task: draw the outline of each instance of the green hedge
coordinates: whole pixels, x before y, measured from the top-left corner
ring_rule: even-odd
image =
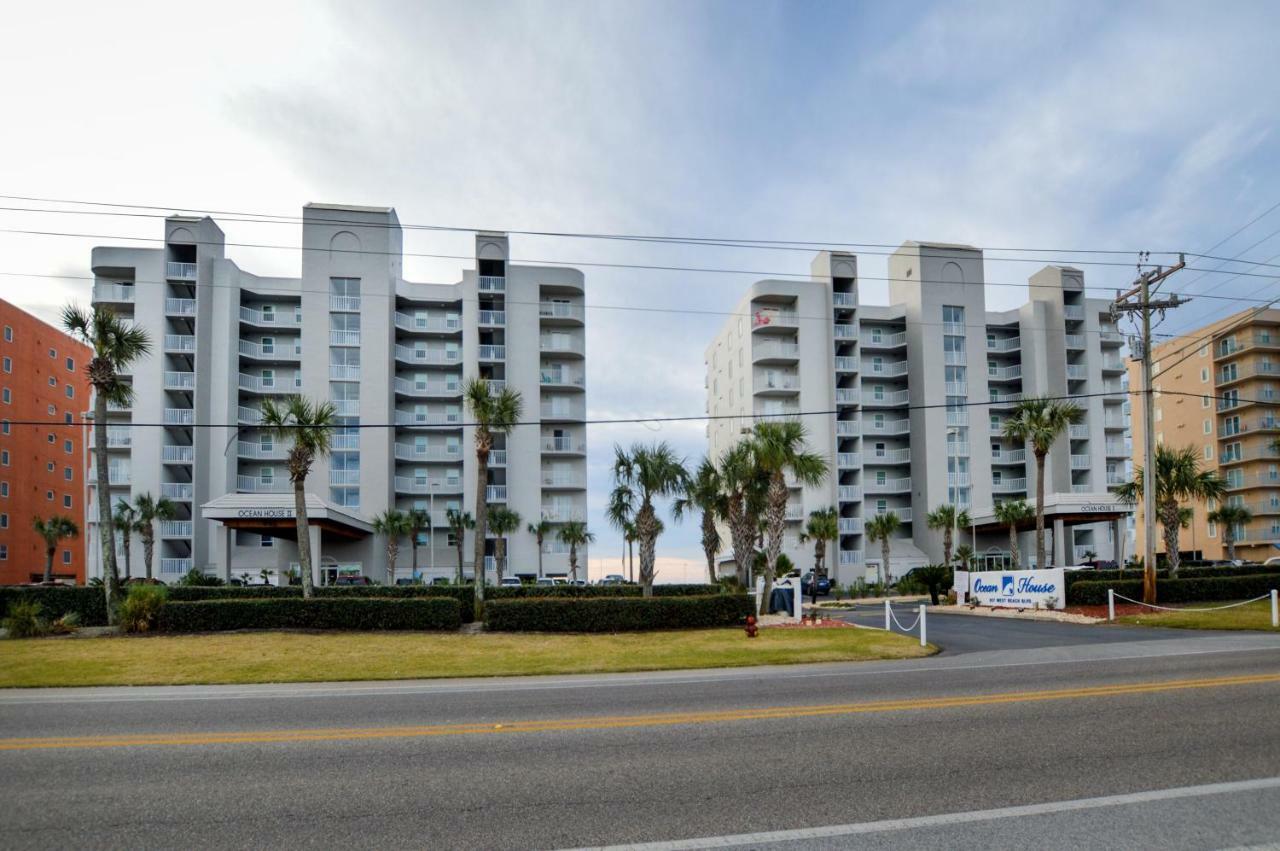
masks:
[[[750,595],[717,594],[713,595],[661,597],[602,596],[580,598],[534,597],[523,599],[497,599],[485,605],[485,621],[488,629],[497,631],[558,632],[612,632],[712,627],[736,625],[755,609]]]
[[[442,598],[428,599],[398,599],[376,598],[350,599],[314,598],[309,600],[282,597],[276,598],[207,600],[187,602],[167,602],[160,613],[158,627],[161,632],[191,632],[260,629],[406,630],[457,630],[461,623],[461,608],[456,600]]]
[[[1209,578],[1264,575],[1280,575],[1280,566],[1247,565],[1241,566],[1200,567],[1181,567],[1176,574],[1176,579]],[[1141,579],[1142,569],[1130,569],[1122,572],[1118,570],[1088,571],[1065,571],[1065,581],[1068,589],[1075,584],[1081,582],[1107,581],[1112,582],[1124,580]],[[1168,570],[1160,567],[1157,571],[1157,580],[1168,578]]]
[[[1226,576],[1199,578],[1157,579],[1157,600],[1158,604],[1237,600],[1267,595],[1273,588],[1280,588],[1280,576],[1273,574],[1244,576]],[[1140,578],[1120,581],[1081,581],[1069,586],[1067,592],[1067,605],[1105,605],[1107,601],[1107,588],[1113,589],[1117,594],[1136,600],[1142,599],[1142,582]]]
[[[104,589],[100,587],[12,586],[0,587],[0,618],[6,616],[11,603],[19,601],[31,601],[41,605],[41,616],[49,620],[54,620],[68,613],[77,613],[83,626],[102,626],[107,624],[107,614]]]

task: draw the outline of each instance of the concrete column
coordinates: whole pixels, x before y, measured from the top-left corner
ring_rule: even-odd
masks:
[[[232,565],[235,540],[235,528],[224,525],[223,533],[224,580],[229,582],[232,576]]]
[[[310,546],[312,566],[312,576],[313,584],[318,585],[323,584],[321,580],[323,573],[321,567],[321,560],[322,556],[321,545],[321,527],[313,524],[308,526],[308,534]]]
[[[1064,521],[1060,518],[1054,520],[1053,527],[1053,549],[1052,562],[1054,567],[1060,567],[1067,564],[1065,553],[1065,536]]]
[[[1124,560],[1124,525],[1122,519],[1116,519],[1111,522],[1113,541],[1113,547],[1112,556],[1119,568],[1123,568]]]

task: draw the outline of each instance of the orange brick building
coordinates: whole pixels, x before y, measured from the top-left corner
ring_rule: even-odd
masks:
[[[84,554],[85,440],[89,432],[77,424],[91,402],[86,370],[90,355],[88,347],[10,303],[0,299],[0,555],[0,585],[42,580],[45,562],[45,543],[33,528],[33,518],[61,515],[71,518],[81,530],[81,537],[62,540],[55,555],[54,576],[65,581],[85,582]],[[50,425],[23,425],[36,421]]]

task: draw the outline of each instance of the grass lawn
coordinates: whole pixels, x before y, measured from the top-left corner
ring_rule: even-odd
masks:
[[[862,629],[764,629],[757,639],[746,639],[743,629],[720,629],[608,635],[364,633],[313,633],[279,632],[68,639],[5,640],[0,646],[0,687],[197,684],[371,680],[615,672],[907,658],[935,653],[909,637]]]
[[[1147,626],[1191,629],[1256,630],[1276,631],[1271,625],[1270,600],[1261,600],[1243,606],[1212,612],[1150,612],[1139,615],[1117,617],[1117,622]],[[1224,605],[1226,601],[1222,603],[1204,603],[1186,604],[1192,608],[1202,608],[1218,605]]]

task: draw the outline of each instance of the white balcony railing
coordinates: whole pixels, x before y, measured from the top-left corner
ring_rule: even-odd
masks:
[[[189,572],[193,568],[194,564],[193,559],[188,557],[184,558],[175,558],[169,557],[160,559],[160,571],[161,575],[183,575]]]
[[[868,335],[864,335],[861,339],[861,345],[865,348],[894,348],[900,346],[906,345],[906,332],[900,332],[888,334],[882,332],[878,333],[873,329]]]
[[[239,355],[258,359],[275,360],[299,360],[301,356],[300,338],[276,340],[269,343],[263,343],[247,340],[239,340],[238,345]]]
[[[832,298],[833,306],[840,307],[852,307],[856,306],[856,295],[853,293],[839,292],[832,292]]]
[[[1085,347],[1085,336],[1082,334],[1066,334],[1065,339],[1066,349],[1083,350]]]
[[[877,517],[892,513],[898,517],[899,521],[905,523],[912,522],[912,511],[911,507],[905,506],[899,506],[897,507],[889,507],[882,510],[876,510],[869,515],[872,517]]]
[[[862,487],[855,485],[841,485],[837,487],[838,495],[838,500],[842,502],[849,502],[860,501],[862,498]]]
[[[400,425],[456,425],[462,423],[462,413],[458,411],[410,411],[396,410],[395,415],[395,424]]]
[[[480,310],[478,313],[478,324],[486,326],[505,326],[506,322],[506,312],[499,310]]]
[[[857,337],[856,327],[851,323],[833,323],[833,334],[835,339],[840,340],[851,340]]]
[[[859,368],[858,358],[851,356],[836,356],[834,359],[835,368],[837,372],[857,372]]]
[[[1074,470],[1086,470],[1091,468],[1091,459],[1089,455],[1086,454],[1082,455],[1070,455],[1070,468]]]
[[[1021,365],[1013,365],[1006,367],[988,367],[987,373],[989,381],[1004,381],[1020,379],[1022,375],[1022,369]]]
[[[864,454],[867,466],[881,464],[895,464],[910,463],[911,455],[911,448],[895,449],[871,449]]]
[[[1070,424],[1068,430],[1070,440],[1083,440],[1090,438],[1090,430],[1088,424]]]
[[[540,415],[542,420],[580,420],[585,418],[585,406],[578,404],[563,404],[545,403],[540,406]],[[568,401],[572,397],[556,397]]]
[[[132,446],[131,429],[127,427],[107,427],[107,444],[108,448],[128,448]]]
[[[358,365],[342,364],[330,364],[330,379],[338,381],[358,381],[361,377],[361,367]]]
[[[909,403],[910,397],[909,390],[891,391],[884,391],[868,390],[864,388],[862,395],[862,405],[880,406],[905,405]]]
[[[835,399],[837,403],[843,405],[858,404],[860,400],[860,392],[855,388],[836,388],[835,393]]]
[[[261,442],[241,440],[237,445],[237,457],[252,460],[284,460],[288,454],[288,447],[273,442],[265,444]]]
[[[897,435],[910,433],[910,421],[906,418],[878,420],[874,417],[868,417],[863,424],[862,433],[866,435]]]
[[[993,493],[1018,493],[1026,491],[1027,483],[1026,478],[1006,478],[1002,477],[999,481],[993,481],[992,487]]]
[[[505,502],[507,499],[507,485],[487,485],[485,492],[485,497],[487,502]]]
[[[996,465],[1006,465],[1021,464],[1025,463],[1026,457],[1026,453],[1025,449],[1016,449],[1012,450],[1002,449],[1001,452],[992,452],[992,463]]]
[[[1066,305],[1064,308],[1064,317],[1069,320],[1083,320],[1085,315],[1084,307],[1080,305]]]
[[[838,453],[837,458],[837,467],[841,469],[858,469],[861,465],[861,457],[860,453]]]
[[[167,315],[186,316],[194,316],[196,311],[196,301],[192,299],[173,297],[167,297],[165,300],[165,312]]]
[[[135,289],[133,285],[107,283],[98,283],[93,287],[93,301],[107,303],[132,303],[135,299]]]
[[[433,315],[425,312],[412,314],[397,311],[394,318],[396,327],[403,330],[413,332],[431,332],[452,333],[461,330],[462,324],[460,317],[452,316]]]
[[[171,500],[177,501],[188,502],[192,501],[194,494],[194,489],[192,484],[188,483],[179,483],[163,482],[160,486],[161,495]]]
[[[361,335],[359,331],[353,330],[330,330],[330,345],[337,346],[359,346],[361,341]]]
[[[286,305],[281,309],[276,309],[272,307],[261,309],[242,305],[239,310],[239,314],[241,321],[257,325],[271,327],[287,327],[291,328],[300,327],[301,323],[298,313],[293,306]]]
[[[255,476],[237,475],[237,490],[241,492],[254,493],[282,493],[291,491],[291,485],[286,477],[274,477],[267,479]]]
[[[157,524],[160,537],[165,538],[190,538],[193,534],[193,521],[189,520],[162,520]]]
[[[780,391],[799,391],[799,376],[795,374],[774,374],[772,375],[759,375],[755,377],[753,385],[755,392]]]
[[[292,380],[278,381],[276,376],[258,376],[242,373],[238,374],[238,385],[241,390],[254,393],[267,394],[288,393],[293,384]]]
[[[557,387],[580,388],[585,386],[585,376],[581,374],[572,374],[565,370],[555,370],[551,371],[541,371],[540,376],[540,385],[547,387]]]
[[[989,338],[987,341],[987,350],[990,352],[995,352],[999,353],[1020,350],[1021,346],[1020,336],[1014,336],[1003,338]]]
[[[540,350],[544,352],[558,353],[585,354],[585,341],[578,337],[546,335],[540,336]]]
[[[456,463],[462,459],[462,448],[460,444],[424,445],[397,443],[395,447],[395,457],[399,460],[422,462],[437,462]]]
[[[957,365],[962,366],[967,363],[966,354],[964,351],[946,351],[944,354],[944,361],[945,365]]]
[[[861,434],[861,430],[859,421],[855,419],[853,420],[836,420],[836,435],[842,437],[856,437]]]
[[[967,426],[969,421],[969,415],[967,410],[947,410],[945,420],[947,426]]]
[[[565,522],[585,520],[585,509],[577,507],[556,505],[542,505],[541,510],[541,518],[550,522]]]
[[[884,493],[907,492],[911,491],[911,483],[912,481],[910,477],[904,477],[893,479],[887,478],[882,481],[874,479],[864,484],[865,493]]]
[[[799,346],[795,343],[782,342],[774,340],[760,342],[755,342],[752,346],[752,360],[781,359],[794,360],[799,358]]]
[[[482,344],[478,346],[478,360],[501,360],[505,359],[506,353],[506,346],[497,344]]]
[[[329,472],[329,481],[330,485],[341,486],[351,486],[358,485],[360,481],[360,470],[343,470],[331,469]]]
[[[506,288],[505,283],[505,277],[499,276],[478,276],[478,287],[481,292],[505,292]]]
[[[949,396],[967,396],[967,382],[963,381],[947,381],[945,384],[945,393]]]
[[[864,552],[861,550],[838,550],[838,563],[843,566],[854,566],[864,564]]]
[[[195,385],[195,372],[165,371],[163,375],[163,387],[167,390],[193,390]]]
[[[580,454],[585,453],[585,441],[568,437],[543,437],[541,447],[543,453],[565,453]]]
[[[238,406],[237,415],[239,424],[244,424],[253,425],[260,424],[263,420],[262,412],[259,408],[244,406]]]
[[[838,529],[841,534],[862,534],[864,530],[864,522],[863,518],[855,517],[843,517],[838,519]]]
[[[419,396],[456,396],[461,394],[461,387],[457,379],[434,381],[396,377],[394,381],[395,391],[404,395]]]
[[[329,301],[329,309],[333,312],[359,312],[361,308],[361,300],[360,296],[347,296],[331,295]]]
[[[907,360],[886,362],[873,358],[864,358],[861,366],[863,374],[868,377],[882,376],[887,377],[902,376],[908,374],[908,364]]]
[[[194,462],[194,447],[190,445],[164,445],[162,448],[162,462],[167,463],[173,463],[188,464]]]
[[[164,337],[164,349],[166,352],[189,353],[195,351],[195,335],[167,334]]]
[[[550,470],[543,470],[541,474],[541,483],[543,487],[552,488],[585,488],[585,475],[574,471]]]
[[[165,408],[162,416],[164,425],[188,426],[193,425],[195,420],[195,414],[194,410],[185,408]]]
[[[539,307],[539,317],[545,318],[584,320],[584,309],[582,305],[554,302],[540,302]]]
[[[171,280],[179,280],[192,281],[196,280],[197,274],[197,263],[172,262],[166,262],[166,277]]]
[[[415,364],[452,364],[461,362],[461,353],[460,349],[440,348],[412,347],[397,344],[395,348],[396,358],[404,362]]]

